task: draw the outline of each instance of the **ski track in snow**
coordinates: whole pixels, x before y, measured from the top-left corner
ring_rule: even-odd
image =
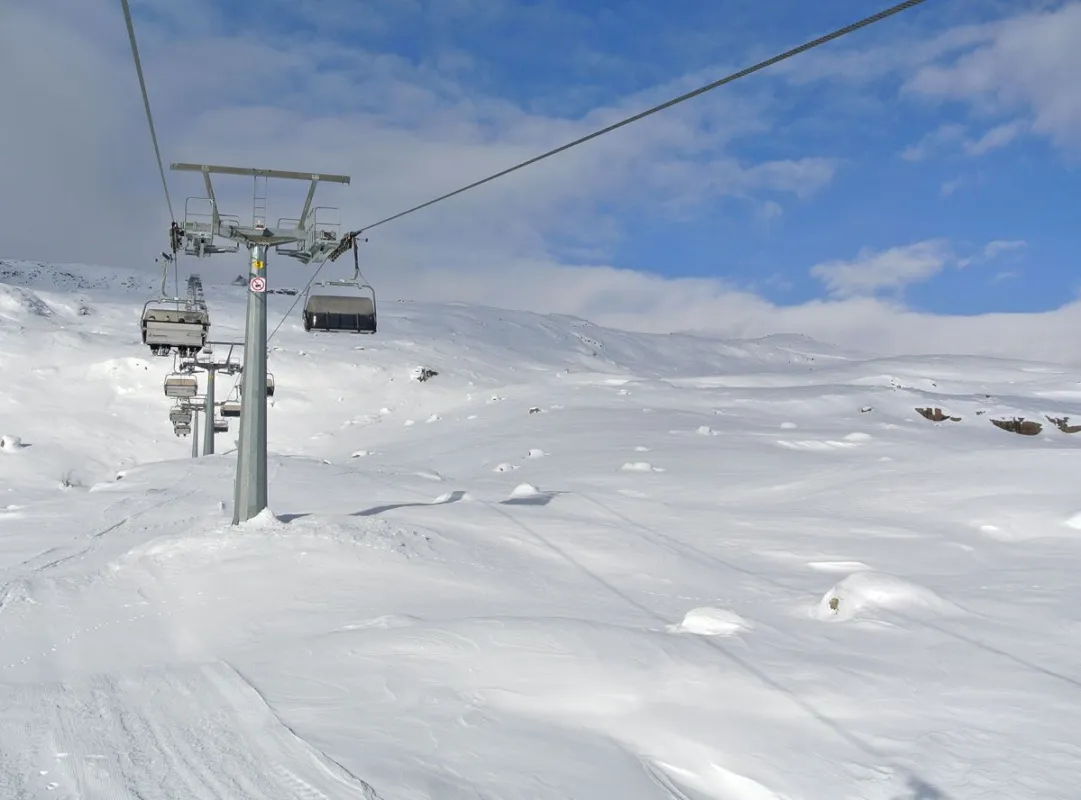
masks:
[[[100,676],[56,683],[32,683],[0,687],[0,796],[11,798],[189,798],[193,800],[225,800],[229,798],[264,798],[268,800],[340,800],[358,798],[379,799],[374,790],[296,736],[273,713],[255,689],[228,665],[217,662],[121,676]]]
[[[172,361],[152,358],[138,342],[134,292],[111,273],[63,271],[5,263],[0,293],[0,357],[6,377],[0,445],[0,798],[16,800],[282,800],[620,797],[630,800],[793,800],[820,797],[902,800],[1067,797],[1078,783],[1081,665],[1076,653],[1080,508],[1074,483],[1078,437],[1060,431],[1045,418],[1081,414],[1071,372],[1051,365],[968,357],[874,357],[791,336],[729,342],[613,332],[570,317],[544,317],[462,304],[389,306],[376,337],[307,336],[290,320],[270,345],[277,390],[270,413],[270,512],[237,528],[230,525],[235,431],[217,438],[219,455],[191,460],[189,440],[172,437],[160,384]],[[244,291],[207,283],[215,339],[240,335]],[[998,431],[987,420],[1014,415],[1045,423],[1035,438]],[[928,422],[919,407],[941,408],[961,421]],[[270,296],[272,320],[292,300]]]

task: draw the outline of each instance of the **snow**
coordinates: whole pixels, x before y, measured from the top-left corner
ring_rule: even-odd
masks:
[[[1081,498],[1076,483],[1081,440],[1046,419],[1081,415],[1078,377],[1061,365],[939,355],[880,358],[789,335],[746,341],[623,333],[564,316],[544,316],[470,305],[380,301],[380,333],[372,337],[304,334],[295,311],[269,346],[277,390],[269,411],[270,509],[244,525],[231,526],[235,420],[213,456],[190,459],[190,440],[173,437],[161,384],[173,360],[155,358],[139,343],[138,314],[155,282],[106,268],[0,262],[0,692],[0,799],[104,799],[595,798],[718,800],[1044,798],[1073,796],[1079,779]],[[215,340],[240,336],[245,292],[201,263]],[[1019,416],[1045,424],[1035,437],[999,430],[989,421]],[[295,285],[291,266],[274,262],[270,285]],[[294,297],[269,294],[272,327]],[[924,419],[916,408],[937,408],[961,421]]]

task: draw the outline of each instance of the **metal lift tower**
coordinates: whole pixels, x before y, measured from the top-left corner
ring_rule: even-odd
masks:
[[[207,341],[203,349],[192,358],[181,362],[180,372],[189,373],[195,370],[201,370],[206,372],[207,377],[203,408],[204,416],[203,441],[203,455],[212,455],[215,451],[215,442],[214,409],[217,404],[215,397],[215,375],[220,372],[230,375],[236,375],[243,371],[242,363],[233,359],[234,348],[243,347],[243,343]],[[227,345],[228,350],[224,359],[214,357],[213,345]]]
[[[182,230],[185,254],[203,257],[225,252],[236,252],[242,244],[249,250],[250,260],[245,337],[244,376],[248,386],[262,387],[266,384],[267,358],[266,264],[269,248],[277,248],[279,253],[308,264],[315,258],[328,255],[338,244],[339,230],[335,209],[312,207],[315,190],[319,182],[350,184],[350,176],[182,163],[172,163],[171,170],[202,173],[207,193],[206,198],[188,198],[185,204],[185,217]],[[251,391],[242,403],[235,488],[233,525],[248,520],[267,507],[267,399],[264,391]],[[220,215],[210,177],[213,173],[254,178],[252,226],[243,226],[237,217]],[[268,228],[266,216],[266,183],[269,178],[311,181],[299,219],[279,219],[276,228]],[[215,237],[231,240],[236,245],[223,247],[215,245]],[[326,221],[320,211],[335,213],[335,222]],[[203,204],[203,212],[192,208],[192,201]],[[212,420],[203,419],[204,425],[212,424]],[[282,250],[281,245],[294,245]]]

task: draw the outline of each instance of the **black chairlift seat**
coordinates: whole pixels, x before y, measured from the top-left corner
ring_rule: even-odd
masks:
[[[228,420],[220,418],[215,418],[213,422],[213,429],[215,433],[223,433],[228,432],[229,428]]]
[[[303,313],[304,330],[309,332],[313,330],[332,332],[376,333],[377,327],[375,303],[372,297],[322,294],[313,294],[307,300]]]
[[[222,403],[221,410],[221,414],[223,418],[239,418],[241,415],[241,403],[234,401],[226,401]]]

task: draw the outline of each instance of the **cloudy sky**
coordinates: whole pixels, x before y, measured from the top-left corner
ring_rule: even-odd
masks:
[[[449,299],[584,316],[599,323],[650,331],[695,330],[729,337],[798,331],[824,340],[904,352],[954,351],[1069,358],[1081,324],[1079,253],[1081,246],[1081,0],[931,0],[908,12],[372,232],[363,252],[367,275],[386,298]],[[348,173],[352,186],[321,188],[319,202],[339,207],[346,227],[367,225],[883,8],[890,0],[733,0],[658,2],[633,0],[131,0],[164,160]],[[2,0],[0,18],[0,257],[146,267],[165,245],[169,216],[156,170],[119,0]],[[222,177],[215,182],[224,211],[251,218],[251,180]],[[272,181],[269,217],[295,215],[305,186]],[[231,277],[246,268],[240,254],[182,261],[182,269]],[[186,197],[202,194],[197,176],[171,172],[167,178],[178,218]],[[269,267],[272,285],[302,285],[307,268],[280,257]]]

